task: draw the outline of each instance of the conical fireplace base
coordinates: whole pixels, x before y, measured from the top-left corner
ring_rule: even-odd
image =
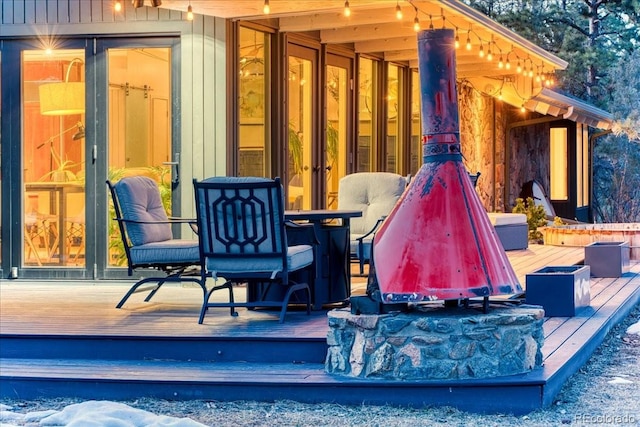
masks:
[[[504,294],[514,294],[522,291],[519,282],[493,227],[474,189],[462,162],[449,160],[424,164],[375,237],[373,254],[377,277],[383,302],[413,302],[481,297]]]

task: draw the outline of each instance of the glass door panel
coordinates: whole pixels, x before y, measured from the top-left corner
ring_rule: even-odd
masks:
[[[325,168],[326,190],[326,208],[331,209],[337,209],[337,199],[339,180],[347,173],[347,137],[349,130],[349,120],[350,70],[348,58],[344,58],[345,66],[327,65],[326,100],[327,105],[326,144],[326,164]],[[328,62],[336,61],[340,59],[329,56]]]
[[[288,56],[288,81],[289,85],[288,94],[289,101],[288,114],[289,125],[288,134],[288,164],[287,209],[311,209],[313,198],[312,182],[314,169],[313,164],[313,106],[314,86],[313,63],[312,59],[292,55]]]
[[[239,151],[238,172],[239,176],[272,176],[271,172],[270,115],[270,58],[270,34],[240,26],[238,51],[239,55],[238,100],[237,104],[239,121],[238,138]]]
[[[171,123],[171,49],[164,47],[147,47],[143,48],[111,48],[107,50],[108,110],[108,178],[114,182],[126,176],[143,175],[154,179],[159,185],[163,203],[168,215],[171,216],[172,185],[171,154],[172,150]],[[109,221],[108,266],[126,266],[126,259],[115,221]],[[107,218],[113,218],[114,214],[110,213]],[[108,209],[113,209],[111,202]]]
[[[23,245],[22,250],[22,267],[84,267],[86,251],[85,204],[85,119],[85,72],[84,49],[68,49],[64,50],[26,50],[22,52],[22,154],[23,209],[22,216]]]

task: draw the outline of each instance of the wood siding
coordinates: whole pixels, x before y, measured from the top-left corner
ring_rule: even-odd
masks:
[[[61,36],[88,38],[105,35],[126,37],[167,35],[180,37],[179,64],[179,88],[173,92],[179,95],[176,123],[179,127],[180,149],[183,215],[193,215],[193,190],[190,184],[192,179],[226,174],[226,22],[222,19],[209,16],[195,15],[194,21],[186,21],[186,12],[150,7],[133,8],[131,1],[123,1],[123,10],[117,14],[113,9],[114,0],[1,0],[0,5],[0,38],[24,38],[37,39],[45,46]]]

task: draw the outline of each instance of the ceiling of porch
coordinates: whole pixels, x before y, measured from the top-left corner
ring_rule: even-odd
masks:
[[[561,117],[571,112],[571,103],[564,105],[556,99],[550,109],[544,107],[546,97],[537,97],[548,84],[552,85],[555,71],[565,69],[568,65],[566,61],[548,52],[457,0],[349,0],[350,16],[345,16],[345,0],[268,0],[270,12],[267,16],[263,11],[265,0],[163,0],[161,7],[184,11],[191,5],[194,13],[234,20],[255,20],[276,19],[280,32],[313,32],[319,36],[321,42],[331,45],[350,45],[358,53],[371,55],[389,61],[417,68],[418,60],[415,23],[417,18],[421,30],[444,27],[454,29],[459,43],[456,58],[458,79],[484,93],[499,98],[513,106],[531,108],[531,99],[536,98],[536,111]],[[598,117],[590,122],[604,123],[600,114],[607,112],[596,111]],[[398,7],[403,12],[400,19],[397,13]]]

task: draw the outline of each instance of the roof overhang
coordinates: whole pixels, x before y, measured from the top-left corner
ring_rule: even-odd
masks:
[[[418,18],[421,29],[444,27],[454,29],[461,45],[456,55],[458,81],[467,84],[486,94],[497,97],[518,108],[523,107],[540,113],[569,119],[607,130],[611,124],[611,115],[581,101],[561,95],[546,88],[544,81],[556,71],[565,69],[568,63],[487,17],[480,12],[457,0],[349,0],[351,16],[344,16],[344,0],[269,0],[270,12],[268,16],[263,13],[264,0],[163,0],[161,7],[185,11],[190,3],[195,13],[214,16],[237,21],[264,21],[267,17],[283,32],[314,32],[326,45],[349,45],[358,53],[417,68],[418,64],[416,31],[413,27],[414,19]],[[396,10],[398,4],[402,11],[402,19],[397,19]],[[467,41],[471,42],[471,50],[466,48]],[[489,50],[494,58],[488,61]],[[523,70],[518,73],[519,65]],[[482,49],[484,57],[479,54]]]
[[[544,114],[548,114],[588,125],[592,127],[607,130],[611,129],[613,122],[613,115],[576,98],[566,96],[548,89],[544,88],[525,103],[525,108]]]

